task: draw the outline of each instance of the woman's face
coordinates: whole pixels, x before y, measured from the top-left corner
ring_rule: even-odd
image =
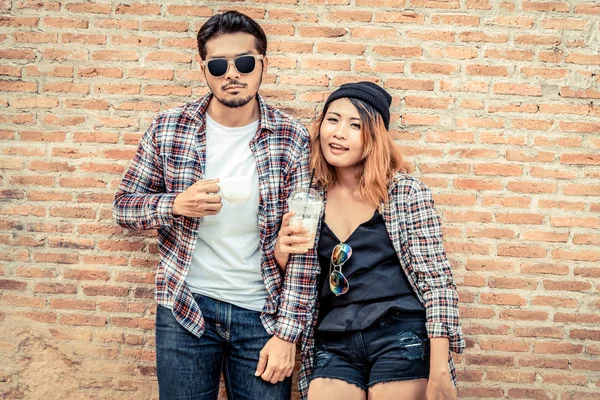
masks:
[[[363,142],[361,130],[363,124],[358,111],[352,103],[346,98],[341,98],[330,103],[329,107],[320,127],[320,144],[322,152],[327,162],[331,165],[337,168],[347,168],[356,166],[360,162],[363,152]]]

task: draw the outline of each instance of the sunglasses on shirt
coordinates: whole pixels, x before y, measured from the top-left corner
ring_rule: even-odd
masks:
[[[350,258],[352,254],[352,249],[348,244],[340,243],[334,247],[331,257],[329,282],[330,290],[337,296],[345,294],[349,289],[349,282],[342,272],[342,267]]]
[[[256,60],[263,60],[264,56],[262,55],[255,55],[251,54],[249,55],[244,55],[236,57],[233,59],[218,58],[202,61],[203,65],[207,68],[209,72],[212,76],[217,78],[225,75],[229,69],[230,63],[234,65],[237,71],[241,74],[248,74],[254,71],[256,64]]]

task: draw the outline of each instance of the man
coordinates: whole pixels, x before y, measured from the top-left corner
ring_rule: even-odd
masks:
[[[303,255],[292,256],[285,277],[281,276],[273,254],[276,238],[288,195],[298,186],[308,186],[309,134],[299,123],[267,105],[257,93],[268,64],[266,56],[267,40],[263,31],[254,20],[238,12],[231,11],[211,17],[200,29],[197,38],[202,71],[211,92],[201,99],[159,114],[141,139],[137,153],[115,196],[114,215],[118,224],[129,229],[158,229],[160,260],[157,271],[155,293],[158,304],[156,319],[157,372],[161,399],[217,399],[220,375],[224,374],[229,399],[289,399],[295,358],[295,344],[312,323],[316,293],[315,274],[302,266],[309,260]],[[253,182],[253,193],[246,202],[230,203],[219,196],[219,177],[244,176]]]

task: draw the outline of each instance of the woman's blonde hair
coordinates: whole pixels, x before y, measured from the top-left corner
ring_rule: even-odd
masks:
[[[352,98],[347,98],[357,110],[361,119],[361,133],[363,144],[363,153],[359,162],[363,167],[361,173],[357,178],[359,183],[359,194],[362,200],[370,204],[377,205],[388,202],[388,183],[398,171],[403,169],[402,157],[385,126],[381,115],[371,106],[363,101]],[[325,187],[334,184],[337,179],[335,167],[327,163],[322,152],[320,142],[320,131],[321,125],[326,116],[329,105],[327,105],[314,123],[311,130],[312,143],[311,166],[315,171],[314,179],[320,185]]]

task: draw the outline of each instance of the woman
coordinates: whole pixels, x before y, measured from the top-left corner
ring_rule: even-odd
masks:
[[[408,399],[456,399],[454,366],[449,351],[462,352],[465,346],[459,325],[456,287],[443,247],[441,223],[435,211],[430,190],[419,180],[400,172],[402,161],[388,132],[391,97],[383,88],[369,81],[343,85],[330,95],[315,126],[312,160],[317,187],[326,203],[315,245],[308,243],[303,231],[288,223],[292,214],[285,214],[275,249],[275,257],[280,267],[285,268],[290,254],[303,253],[314,245],[321,269],[319,285],[319,310],[314,327],[315,336],[314,363],[303,367],[312,369],[308,400]],[[308,364],[314,358],[302,357]]]

